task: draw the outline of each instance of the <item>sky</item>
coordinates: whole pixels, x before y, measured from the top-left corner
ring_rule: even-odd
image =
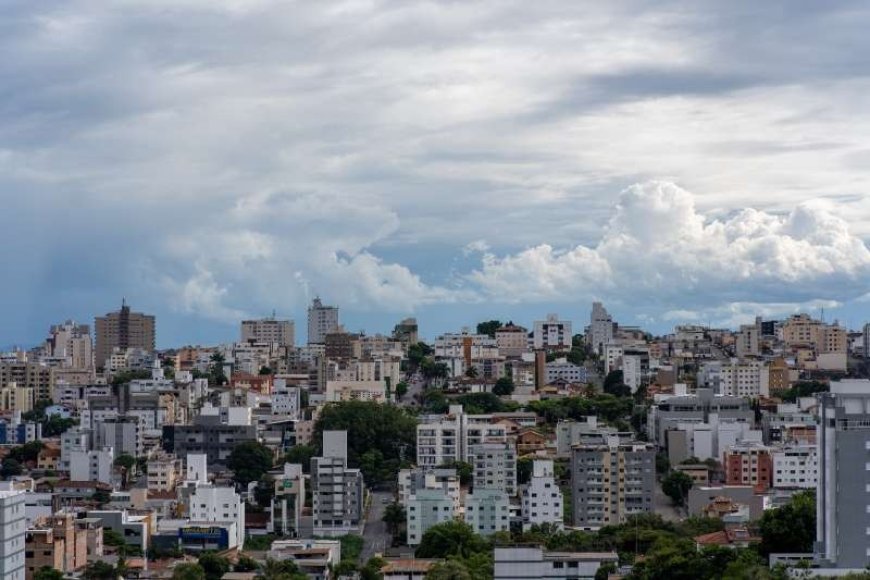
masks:
[[[866,2],[754,1],[366,1],[304,2],[261,0],[7,0],[0,16],[0,316],[0,346],[37,344],[52,324],[70,318],[84,322],[118,307],[123,296],[135,310],[156,314],[160,347],[234,340],[240,319],[275,314],[296,319],[298,339],[304,339],[305,306],[315,296],[338,306],[348,331],[387,332],[402,317],[416,316],[426,338],[495,317],[529,325],[553,312],[583,328],[593,300],[602,300],[619,322],[664,332],[681,322],[733,326],[761,315],[769,319],[803,311],[858,327],[870,319],[870,42],[870,6]]]

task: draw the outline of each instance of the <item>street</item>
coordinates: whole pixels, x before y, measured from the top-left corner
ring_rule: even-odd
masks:
[[[390,545],[391,538],[382,519],[387,503],[393,502],[393,493],[388,491],[373,491],[371,495],[371,503],[366,516],[366,523],[363,535],[364,543],[359,562],[363,564],[376,554],[383,554]]]

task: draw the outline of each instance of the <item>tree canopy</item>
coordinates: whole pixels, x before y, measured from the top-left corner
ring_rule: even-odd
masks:
[[[689,475],[682,471],[674,470],[669,473],[662,481],[662,491],[672,500],[674,504],[679,506],[684,505],[689,491],[693,484],[693,480]]]
[[[259,480],[273,465],[273,453],[268,447],[256,441],[246,441],[236,445],[227,460],[227,467],[233,471],[235,483],[246,488],[250,482]]]
[[[493,394],[500,396],[508,396],[512,394],[515,388],[515,386],[511,378],[507,377],[500,377],[496,382],[492,390]]]
[[[476,533],[468,524],[458,521],[448,521],[431,527],[425,532],[415,553],[417,558],[445,558],[452,556],[467,557],[476,553],[485,551],[489,549],[488,542]]]
[[[808,491],[794,495],[788,504],[782,507],[765,511],[759,523],[759,528],[762,538],[760,549],[761,553],[766,556],[772,553],[803,553],[812,551],[816,530],[816,509],[814,492]]]
[[[504,326],[501,321],[497,320],[491,320],[487,321],[478,323],[476,329],[478,334],[483,335],[487,335],[494,339],[495,335],[495,332]]]
[[[348,450],[348,460],[350,465],[361,469],[367,483],[394,482],[399,470],[403,464],[408,464],[414,460],[416,451],[416,419],[397,406],[366,401],[350,401],[329,404],[324,407],[315,426],[314,444],[319,453],[322,447],[322,433],[328,430],[347,430]]]

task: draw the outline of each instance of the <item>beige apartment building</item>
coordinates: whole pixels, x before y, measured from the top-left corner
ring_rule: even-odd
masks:
[[[139,348],[152,353],[155,349],[155,316],[136,312],[132,312],[126,302],[122,302],[122,308],[118,311],[108,313],[104,316],[95,318],[95,331],[96,337],[94,353],[95,359],[95,365],[98,369],[104,367],[108,358],[112,355],[115,347],[124,351],[129,348]]]
[[[55,377],[55,370],[35,363],[22,362],[0,363],[0,389],[14,383],[19,387],[32,389],[34,400],[48,400],[52,399]]]
[[[837,353],[845,353],[847,349],[847,331],[837,324],[829,325],[821,321],[812,319],[808,314],[799,314],[791,317],[784,323],[782,329],[784,342],[791,348],[805,346],[811,347],[816,354]]]

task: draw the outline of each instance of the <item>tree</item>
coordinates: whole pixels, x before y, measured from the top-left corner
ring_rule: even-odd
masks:
[[[324,407],[315,426],[313,439],[318,452],[322,443],[322,433],[327,430],[347,430],[348,452],[348,461],[350,465],[361,469],[367,483],[375,484],[385,482],[394,482],[400,468],[414,460],[416,448],[416,419],[403,409],[394,405],[388,405],[365,401],[350,401],[329,404]]]
[[[233,571],[236,572],[249,572],[258,570],[258,565],[256,561],[252,558],[243,554],[242,554],[234,566]]]
[[[532,457],[521,457],[516,461],[517,484],[522,485],[529,483],[533,472],[533,465],[534,461]]]
[[[473,580],[471,574],[466,566],[461,561],[455,560],[449,560],[444,562],[440,562],[435,565],[426,573],[425,580]]]
[[[13,476],[21,475],[23,472],[23,468],[20,462],[10,457],[4,458],[0,467],[0,474],[5,480]]]
[[[782,507],[765,511],[759,524],[762,541],[760,545],[760,552],[766,557],[771,553],[789,552],[793,553],[808,552],[812,550],[815,537],[816,523],[815,496],[813,492],[804,492],[794,495],[789,503]]]
[[[421,365],[424,359],[433,353],[433,349],[423,342],[419,342],[408,346],[408,359],[411,370],[417,370]]]
[[[416,558],[446,558],[450,556],[466,557],[476,553],[485,551],[489,549],[489,545],[487,541],[478,535],[474,531],[468,524],[458,521],[448,521],[431,527],[425,532],[415,553]]]
[[[293,560],[286,560],[280,561],[267,558],[261,570],[260,575],[264,580],[307,580],[309,576],[300,572],[298,567]]]
[[[211,365],[209,371],[209,378],[213,385],[222,385],[226,383],[227,379],[224,373],[224,369],[223,369],[225,360],[224,356],[219,352],[214,352],[210,358]]]
[[[492,393],[499,396],[508,396],[512,394],[515,388],[515,386],[511,378],[505,377],[500,377],[496,382],[493,388]]]
[[[401,527],[406,521],[406,512],[404,507],[396,501],[386,506],[382,520],[386,524],[387,530],[392,536],[396,535]]]
[[[382,558],[376,556],[369,559],[366,563],[360,570],[360,580],[382,580],[383,576],[380,571],[388,562]]]
[[[206,578],[204,568],[196,563],[183,563],[175,566],[173,571],[172,580],[205,580]]]
[[[262,376],[272,375],[273,371],[270,367],[266,366],[262,366],[259,370],[259,375]]]
[[[132,469],[137,463],[134,457],[126,453],[122,453],[114,460],[114,466],[120,470],[122,475],[122,486],[125,490],[129,480],[129,476]]]
[[[402,399],[407,393],[409,388],[407,381],[401,381],[396,384],[395,390],[395,395],[398,400]]]
[[[316,449],[310,445],[296,445],[289,449],[285,455],[284,461],[287,463],[296,464],[301,464],[304,472],[306,473],[310,473],[310,464],[311,460],[317,453]]]
[[[258,505],[265,508],[271,505],[271,501],[275,494],[275,479],[267,473],[262,476],[254,490],[254,499]]]
[[[682,471],[674,470],[669,473],[662,481],[662,491],[672,500],[675,505],[683,506],[687,498],[687,495],[693,484],[693,481],[689,475]]]
[[[198,564],[202,567],[204,574],[206,580],[220,580],[226,573],[230,571],[230,564],[227,558],[218,555],[214,553],[205,553],[199,557]]]
[[[478,377],[478,371],[476,367],[474,366],[469,366],[466,370],[464,375],[468,378],[473,379]]]
[[[504,326],[502,322],[498,320],[491,320],[479,323],[478,322],[476,329],[478,334],[487,335],[491,338],[495,338],[495,332]]]
[[[35,571],[33,575],[33,580],[64,580],[64,574],[58,570],[53,568],[49,566],[44,566]]]
[[[604,381],[603,388],[604,392],[619,397],[626,397],[631,395],[631,391],[629,387],[624,384],[623,370],[615,370],[608,373],[608,374]]]
[[[101,560],[89,562],[80,576],[85,580],[117,580],[118,574],[117,570],[110,564]]]
[[[461,486],[466,486],[470,484],[473,478],[473,467],[470,463],[461,461],[448,460],[445,464],[439,467],[456,469],[457,474],[460,480]]]
[[[611,562],[606,562],[599,567],[595,574],[594,580],[607,580],[610,574],[617,572],[617,568],[615,564]]]
[[[500,412],[505,410],[505,402],[500,399],[497,395],[493,393],[480,392],[467,394],[459,396],[456,402],[462,405],[466,413],[473,414],[484,414],[496,412]]]
[[[250,482],[259,480],[273,465],[273,455],[271,449],[256,441],[245,441],[235,447],[227,459],[227,467],[233,471],[235,483],[246,489]]]

